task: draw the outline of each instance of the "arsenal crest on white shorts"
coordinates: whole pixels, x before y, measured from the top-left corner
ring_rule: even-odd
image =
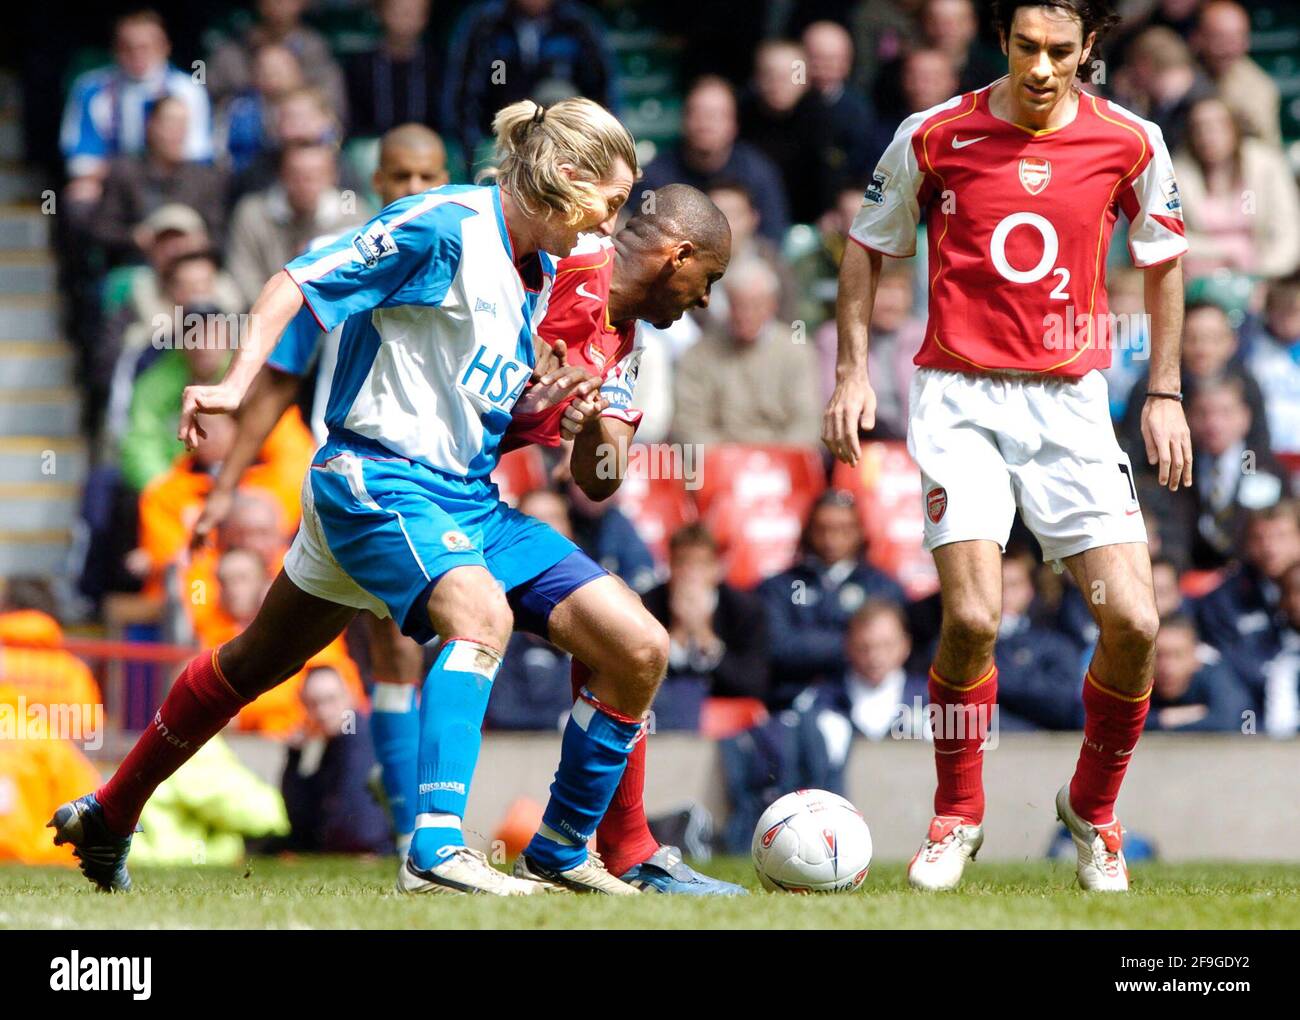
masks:
[[[934,487],[926,493],[926,511],[930,521],[935,525],[941,520],[947,508],[947,494],[944,487]]]
[[[1021,158],[1019,165],[1019,178],[1022,185],[1030,195],[1037,195],[1043,191],[1051,179],[1051,164],[1049,160],[1035,157]]]

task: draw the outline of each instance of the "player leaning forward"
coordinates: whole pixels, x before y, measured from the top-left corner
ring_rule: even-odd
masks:
[[[866,373],[869,319],[883,256],[910,256],[922,217],[929,237],[930,314],[910,397],[909,448],[921,471],[925,504],[925,543],[937,562],[943,610],[940,644],[928,678],[936,725],[936,816],[908,872],[911,884],[928,890],[954,887],[983,841],[982,741],[998,686],[992,654],[1000,615],[1000,558],[1017,506],[1048,560],[1062,562],[1088,597],[1101,635],[1082,687],[1086,716],[1083,744],[1073,778],[1057,794],[1056,807],[1076,843],[1079,881],[1088,890],[1125,890],[1129,884],[1114,803],[1147,714],[1157,619],[1146,537],[1129,464],[1114,438],[1102,369],[1109,363],[1104,262],[1116,215],[1127,216],[1132,259],[1144,272],[1151,341],[1150,382],[1141,419],[1147,455],[1170,490],[1192,483],[1190,440],[1179,397],[1183,227],[1170,159],[1158,127],[1079,89],[1075,79],[1111,16],[1092,0],[1057,0],[1036,4],[1002,0],[996,12],[1010,73],[999,81],[907,118],[881,160],[852,229],[840,276],[838,380],[824,420],[824,440],[838,458],[853,464],[859,457],[858,429],[873,424],[875,399]]]
[[[270,280],[253,308],[254,330],[219,386],[187,388],[179,431],[191,447],[201,430],[197,414],[234,412],[281,334],[306,302],[324,330],[344,325],[326,415],[331,437],[314,458],[303,490],[304,522],[255,620],[236,638],[190,662],[117,772],[100,790],[60,807],[52,820],[57,842],[72,843],[86,875],[104,889],[130,888],[125,865],[132,831],[148,796],[246,703],[294,673],[362,608],[393,618],[418,641],[446,634],[425,684],[421,707],[419,818],[400,888],[410,892],[443,891],[530,895],[545,886],[504,875],[464,845],[460,822],[479,750],[481,717],[514,619],[506,595],[555,607],[547,622],[549,637],[595,670],[566,734],[548,813],[529,853],[558,885],[634,894],[637,890],[604,872],[577,836],[591,832],[608,807],[666,663],[667,638],[632,593],[546,525],[504,505],[489,480],[514,406],[537,365],[534,335],[554,279],[550,252],[567,256],[582,233],[611,218],[626,199],[636,175],[635,143],[613,116],[589,100],[568,98],[546,109],[524,100],[499,111],[494,121],[500,163],[495,187],[443,187],[394,202],[360,232],[303,255]]]

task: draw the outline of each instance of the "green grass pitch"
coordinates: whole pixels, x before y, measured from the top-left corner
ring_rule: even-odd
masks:
[[[60,869],[0,867],[0,928],[255,928],[260,929],[365,928],[678,928],[850,929],[931,928],[1300,928],[1300,864],[1147,864],[1132,867],[1133,890],[1127,897],[1086,895],[1076,887],[1071,865],[1048,863],[975,863],[959,892],[925,895],[907,889],[904,862],[877,863],[860,892],[848,895],[802,896],[760,893],[750,863],[742,858],[714,859],[707,872],[751,886],[756,895],[728,900],[649,896],[634,900],[561,895],[511,900],[471,897],[403,897],[392,891],[395,864],[322,857],[288,860],[255,859],[243,868],[135,868],[136,891],[122,897],[97,894],[76,872]]]

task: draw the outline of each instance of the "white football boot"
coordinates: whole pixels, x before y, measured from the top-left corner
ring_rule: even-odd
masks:
[[[516,878],[526,880],[540,887],[553,891],[566,891],[615,895],[640,895],[641,889],[615,876],[607,870],[599,855],[588,851],[587,859],[573,868],[561,871],[545,867],[525,853],[520,854],[515,863],[514,872]]]
[[[950,890],[958,885],[967,862],[974,859],[983,842],[983,826],[964,824],[959,816],[936,816],[931,822],[927,836],[909,865],[908,880],[913,887],[928,891]]]
[[[482,894],[502,896],[518,896],[533,895],[544,891],[538,884],[515,878],[491,866],[482,852],[464,847],[450,849],[443,861],[431,869],[419,869],[408,856],[398,875],[397,888],[398,892],[414,894]]]
[[[1105,826],[1096,826],[1077,815],[1069,803],[1069,783],[1061,788],[1056,797],[1057,817],[1069,830],[1077,852],[1077,875],[1080,886],[1087,891],[1124,892],[1129,889],[1128,872],[1122,849],[1123,829],[1117,818]]]

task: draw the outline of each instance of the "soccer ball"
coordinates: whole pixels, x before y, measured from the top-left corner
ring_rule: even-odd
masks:
[[[851,892],[859,888],[867,875],[872,855],[872,842],[869,827],[859,811],[847,800],[835,794],[820,790],[799,790],[783,796],[770,805],[759,819],[752,841],[752,856],[760,882],[766,890],[803,893],[816,892]]]

